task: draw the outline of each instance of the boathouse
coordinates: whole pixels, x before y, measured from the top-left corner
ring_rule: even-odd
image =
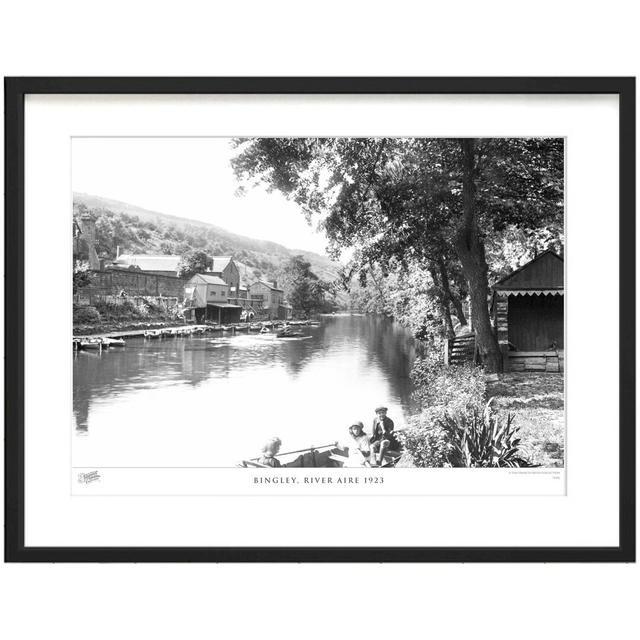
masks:
[[[228,303],[229,286],[226,282],[217,276],[206,274],[196,274],[185,284],[185,306],[184,315],[186,320],[200,323],[206,321],[214,322],[220,324],[239,323],[242,306]]]
[[[263,315],[269,319],[284,320],[290,319],[292,314],[292,308],[284,299],[284,293],[283,289],[279,288],[276,281],[267,281],[261,280],[251,284],[249,288],[250,296],[260,303]]]
[[[533,371],[562,372],[564,368],[564,260],[550,249],[492,285],[492,319],[503,358],[504,371]]]

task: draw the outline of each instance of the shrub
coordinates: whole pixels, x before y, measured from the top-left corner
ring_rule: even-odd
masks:
[[[398,437],[403,445],[404,451],[403,455],[397,466],[404,467],[408,466],[427,468],[451,466],[449,462],[449,450],[451,446],[447,439],[448,434],[438,420],[437,411],[431,410],[424,410],[419,414],[408,419],[408,423],[403,431],[398,432]]]
[[[445,438],[452,445],[447,449],[448,461],[453,467],[526,467],[532,464],[521,455],[519,448],[520,440],[518,436],[519,427],[514,426],[513,415],[508,413],[504,419],[492,408],[490,399],[483,411],[475,411],[471,414],[445,415],[439,422],[445,433]]]
[[[520,450],[519,427],[514,426],[513,416],[509,414],[501,418],[488,401],[484,410],[465,411],[453,414],[439,410],[425,410],[419,415],[410,420],[409,426],[399,434],[405,449],[405,455],[399,466],[430,467],[527,467],[532,465]]]
[[[73,324],[98,324],[101,320],[101,316],[98,310],[94,306],[73,304]]]
[[[423,408],[438,409],[454,414],[472,412],[481,409],[484,404],[486,391],[486,383],[483,369],[469,364],[463,364],[452,366],[446,366],[434,355],[429,354],[416,360],[412,369],[411,376],[416,388],[414,396]]]
[[[74,294],[78,292],[78,290],[91,284],[92,278],[88,266],[82,266],[74,269],[72,282],[73,286],[73,292]]]

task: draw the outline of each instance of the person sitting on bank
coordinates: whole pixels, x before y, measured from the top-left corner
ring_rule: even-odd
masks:
[[[268,467],[277,468],[282,466],[279,460],[275,457],[279,452],[282,443],[279,438],[275,437],[268,440],[263,447],[261,456],[258,461],[260,464]]]
[[[372,431],[372,435],[370,441],[372,454],[372,464],[382,465],[385,453],[390,452],[397,452],[402,448],[396,437],[394,430],[394,423],[387,415],[387,407],[380,406],[375,409],[376,415],[373,422]]]
[[[355,421],[349,428],[349,433],[353,441],[355,441],[355,447],[349,447],[350,458],[355,464],[355,466],[370,466],[371,447],[369,440],[369,436],[365,433],[362,421]]]

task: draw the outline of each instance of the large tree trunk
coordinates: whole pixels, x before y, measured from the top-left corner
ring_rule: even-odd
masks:
[[[464,312],[462,302],[458,296],[452,294],[450,300],[452,305],[454,309],[455,314],[459,321],[461,326],[467,326],[467,319]]]
[[[449,282],[449,276],[444,259],[441,256],[438,260],[439,271],[443,289],[446,299],[450,302],[453,307],[459,322],[461,326],[467,326],[467,321],[462,306],[460,298],[454,294],[451,290]]]
[[[463,161],[463,214],[456,236],[456,250],[461,263],[464,275],[469,285],[473,326],[476,334],[476,343],[483,363],[488,372],[502,372],[502,356],[491,326],[488,305],[488,282],[487,275],[488,269],[485,256],[484,246],[479,235],[475,210],[475,140],[464,138],[461,142]]]
[[[430,265],[429,271],[433,280],[438,293],[438,302],[443,319],[447,338],[451,339],[455,337],[455,332],[451,316],[449,304],[449,300],[448,300],[441,282],[439,283],[438,274],[434,267]]]

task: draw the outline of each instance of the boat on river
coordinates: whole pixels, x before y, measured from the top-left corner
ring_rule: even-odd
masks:
[[[121,338],[112,338],[106,337],[102,339],[103,346],[112,347],[125,347],[125,340]]]
[[[313,447],[289,452],[279,453],[276,457],[281,463],[281,467],[270,467],[259,462],[260,458],[241,460],[237,466],[247,468],[264,468],[268,469],[287,468],[342,468],[346,467],[357,468],[387,468],[395,466],[400,457],[398,453],[385,455],[381,466],[364,466],[360,463],[362,459],[359,455],[357,458],[350,457],[348,448],[342,449],[334,443],[318,447]]]
[[[103,346],[103,342],[101,338],[87,338],[89,339],[79,340],[79,348],[86,350],[100,350]]]
[[[162,337],[162,330],[158,329],[159,330],[145,330],[144,333],[144,338],[151,339],[158,339]]]

